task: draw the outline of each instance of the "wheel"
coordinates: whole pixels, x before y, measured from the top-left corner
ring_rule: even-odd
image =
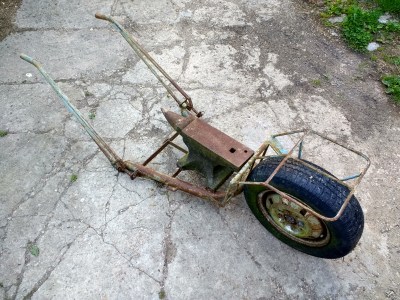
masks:
[[[335,222],[326,222],[309,213],[293,202],[285,199],[275,192],[264,187],[253,185],[245,185],[244,194],[247,202],[253,213],[266,229],[281,241],[298,250],[313,256],[332,259],[343,257],[353,250],[360,238],[364,227],[364,218],[362,210],[356,198],[353,196],[341,217]],[[335,216],[349,192],[348,188],[327,176],[316,171],[299,161],[289,158],[272,180],[271,185],[295,198],[320,214],[330,217]],[[282,160],[284,156],[271,156],[259,163],[249,174],[247,181],[260,182],[266,181]],[[319,167],[314,165],[318,170],[331,174]]]

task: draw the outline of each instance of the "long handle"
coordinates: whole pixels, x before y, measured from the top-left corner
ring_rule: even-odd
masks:
[[[46,80],[51,86],[57,94],[68,111],[74,115],[78,121],[84,128],[90,136],[109,160],[113,166],[120,170],[124,170],[124,164],[122,160],[111,148],[99,135],[89,123],[85,119],[76,107],[71,103],[69,99],[62,91],[59,87],[44,69],[38,61],[29,56],[24,54],[20,54],[20,58],[28,62],[36,67]]]
[[[120,33],[136,53],[143,61],[154,75],[166,89],[173,99],[178,103],[181,108],[185,108],[189,110],[192,110],[195,114],[199,114],[194,108],[190,97],[183,90],[167,73],[149,54],[118,22],[111,17],[98,13],[94,15],[98,19],[105,20],[113,24]],[[155,69],[157,69],[176,89],[183,96],[184,100],[180,101],[178,97],[174,93],[172,90],[164,81],[159,75]]]

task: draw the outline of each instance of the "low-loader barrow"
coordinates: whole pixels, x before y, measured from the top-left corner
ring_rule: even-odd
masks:
[[[198,197],[212,201],[221,206],[228,204],[231,199],[243,191],[246,200],[251,210],[264,227],[280,240],[294,248],[310,255],[325,258],[338,258],[346,255],[353,250],[360,238],[364,227],[364,219],[361,207],[354,195],[354,190],[365,174],[370,164],[368,157],[363,154],[313,130],[300,130],[274,135],[254,151],[245,145],[210,125],[202,119],[202,112],[195,109],[191,99],[183,90],[158,64],[128,32],[112,17],[96,14],[96,18],[108,21],[117,29],[167,91],[169,96],[177,103],[179,113],[163,110],[163,114],[173,130],[162,142],[160,146],[144,162],[139,163],[121,159],[75,107],[42,67],[39,62],[23,53],[20,57],[35,66],[55,91],[66,107],[76,118],[115,168],[120,172],[126,173],[132,180],[138,177],[147,177],[163,184],[172,190],[180,190]],[[320,139],[365,160],[365,165],[353,175],[341,179],[310,161],[304,159],[306,138]],[[170,146],[182,153],[176,164],[176,170],[171,174],[166,174],[149,166],[152,161]],[[201,174],[204,179],[203,185],[179,178],[185,172],[194,172]],[[292,149],[285,150],[280,139],[295,139]]]

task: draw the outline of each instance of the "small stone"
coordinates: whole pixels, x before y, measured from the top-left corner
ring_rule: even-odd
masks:
[[[26,77],[30,78],[31,76],[32,78],[32,73],[26,73]]]
[[[380,46],[379,44],[375,42],[372,42],[368,44],[367,49],[369,51],[373,51],[377,50]]]
[[[383,24],[387,24],[392,17],[392,16],[386,13],[385,14],[380,16],[378,20],[378,22]]]
[[[342,16],[333,17],[328,19],[329,22],[332,23],[340,23],[344,21],[345,15],[340,15]]]

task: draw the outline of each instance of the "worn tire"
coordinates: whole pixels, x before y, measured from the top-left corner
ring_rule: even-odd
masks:
[[[341,217],[336,222],[326,222],[297,209],[293,202],[287,203],[279,195],[260,186],[246,185],[244,189],[245,198],[251,210],[264,227],[280,240],[293,248],[313,256],[332,259],[343,257],[353,250],[362,235],[364,224],[363,212],[356,198],[353,196]],[[289,158],[270,183],[278,189],[296,198],[319,213],[329,217],[335,216],[349,192],[348,188],[325,175],[318,172],[296,160]],[[247,181],[260,182],[266,181],[284,157],[281,156],[271,156],[264,160],[254,168],[248,176]],[[316,227],[314,225],[316,218],[320,223]],[[303,228],[309,224],[307,231]],[[310,225],[314,227],[318,229],[310,229]]]

